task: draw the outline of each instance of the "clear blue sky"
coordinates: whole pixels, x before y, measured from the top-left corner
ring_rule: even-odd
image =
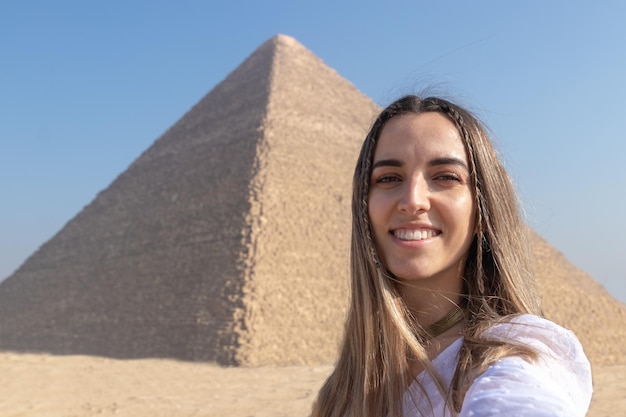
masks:
[[[69,221],[169,127],[267,39],[280,32],[293,36],[381,106],[398,96],[433,84],[478,112],[492,129],[522,196],[530,224],[580,268],[587,271],[619,299],[626,302],[626,86],[626,2],[540,1],[512,2],[500,1],[306,1],[102,1],[2,1],[0,12],[0,277],[5,278]]]

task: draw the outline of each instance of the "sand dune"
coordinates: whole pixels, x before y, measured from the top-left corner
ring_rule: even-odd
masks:
[[[331,366],[310,366],[245,368],[239,367],[225,368],[210,364],[153,359],[137,360],[118,360],[84,356],[60,356],[2,353],[0,357],[0,415],[4,417],[85,417],[89,416],[166,417],[213,417],[218,416],[241,417],[307,417],[317,391],[330,371]],[[594,380],[595,392],[589,417],[613,417],[626,416],[626,365],[594,367]]]

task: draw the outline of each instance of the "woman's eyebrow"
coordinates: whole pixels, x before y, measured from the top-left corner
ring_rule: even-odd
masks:
[[[454,157],[443,157],[441,158],[436,158],[430,161],[429,161],[428,165],[430,166],[449,165],[456,165],[460,166],[466,170],[469,171],[469,169],[466,163],[461,159]]]
[[[436,158],[428,162],[428,166],[451,165],[457,165],[469,171],[467,164],[461,159],[454,157],[442,157],[440,158]],[[372,166],[372,170],[373,169],[383,166],[392,167],[400,167],[405,166],[403,162],[397,159],[384,159],[375,162]]]
[[[372,169],[374,169],[383,166],[397,167],[401,167],[405,164],[403,162],[397,159],[383,159],[385,160],[380,160],[374,163],[372,167]]]

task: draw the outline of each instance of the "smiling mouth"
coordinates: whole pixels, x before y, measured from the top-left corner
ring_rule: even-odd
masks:
[[[434,230],[411,230],[401,229],[392,231],[393,235],[397,238],[401,240],[408,241],[418,241],[427,239],[432,238],[438,236],[441,232]]]

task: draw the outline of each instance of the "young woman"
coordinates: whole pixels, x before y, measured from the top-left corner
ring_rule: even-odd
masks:
[[[480,122],[465,109],[443,99],[406,96],[391,104],[379,115],[363,144],[354,174],[352,207],[351,298],[340,356],[335,369],[324,385],[313,408],[313,417],[488,416],[585,416],[592,393],[590,366],[575,335],[542,317],[526,241],[526,227],[521,218],[514,187]]]

